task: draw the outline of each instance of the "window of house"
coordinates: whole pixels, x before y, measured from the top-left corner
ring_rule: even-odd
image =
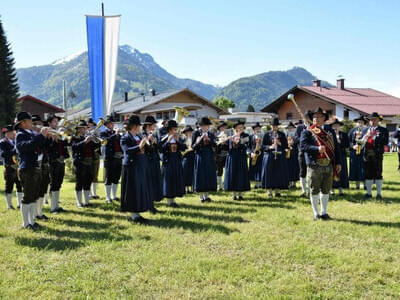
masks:
[[[328,113],[329,118],[331,118],[333,114],[333,111],[331,110],[326,110],[327,115]]]
[[[286,113],[286,120],[292,120],[293,118],[293,114],[291,113]]]
[[[163,119],[165,119],[169,118],[169,112],[163,112]]]
[[[159,120],[163,119],[162,118],[162,113],[160,112],[159,111],[156,115],[156,119]]]
[[[343,118],[345,119],[349,119],[349,110],[347,109],[344,110]]]
[[[174,119],[175,117],[175,111],[170,111],[169,113],[169,117],[170,119]]]

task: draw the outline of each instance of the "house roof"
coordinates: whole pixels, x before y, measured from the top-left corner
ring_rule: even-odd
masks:
[[[192,94],[192,96],[198,98],[200,102],[213,108],[220,114],[230,114],[225,111],[210,101],[187,88],[183,89],[176,89],[163,92],[154,95],[145,95],[143,102],[143,96],[139,96],[128,99],[128,101],[119,101],[114,103],[113,108],[113,112],[120,114],[136,113],[140,112],[144,110],[148,113],[150,111],[145,109],[152,105],[156,104],[162,101],[181,93],[186,92]],[[91,111],[90,107],[85,109],[77,112],[72,113],[72,115],[90,115]],[[195,107],[196,105],[192,103],[183,104],[183,106]],[[172,105],[170,109],[173,109]]]
[[[17,102],[26,101],[31,101],[42,105],[47,107],[57,113],[64,113],[65,111],[61,108],[53,105],[37,98],[30,95],[26,95],[22,97],[21,97],[16,100]]]
[[[340,89],[336,87],[325,87],[303,86],[295,86],[272,102],[261,110],[267,112],[276,112],[282,103],[287,100],[287,95],[296,91],[300,90],[327,101],[343,105],[348,108],[358,112],[361,114],[370,114],[373,112],[377,112],[384,116],[394,116],[400,114],[400,98],[395,97],[373,89],[367,88],[350,88]]]

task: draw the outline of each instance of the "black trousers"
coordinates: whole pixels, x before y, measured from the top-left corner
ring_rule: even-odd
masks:
[[[22,192],[22,187],[19,179],[18,178],[18,174],[17,169],[14,168],[10,166],[5,166],[4,171],[5,189],[5,193],[8,194],[12,193],[14,185],[15,183],[17,191],[18,192]]]
[[[94,174],[94,166],[92,162],[88,163],[84,163],[83,161],[76,161],[74,162],[75,184],[75,190],[77,191],[86,190],[90,190]]]
[[[111,158],[104,161],[105,175],[105,185],[118,184],[119,181],[121,176],[122,168],[122,159],[118,158]]]
[[[22,202],[23,204],[27,204],[34,203],[39,197],[41,185],[41,168],[37,167],[38,168],[26,168],[18,170],[18,175],[22,186],[22,190],[24,194]]]
[[[47,193],[50,181],[50,175],[49,168],[50,170],[49,164],[45,163],[41,165],[41,177],[39,193],[39,197],[45,197],[43,196]]]
[[[50,191],[59,191],[61,188],[64,179],[65,171],[65,163],[57,162],[59,161],[55,161],[50,164]]]
[[[378,180],[383,178],[382,175],[383,168],[382,167],[383,159],[383,155],[381,154],[376,154],[378,155],[371,156],[367,156],[365,160],[364,159],[365,171],[365,179],[368,180],[374,180],[374,179]]]
[[[301,178],[305,178],[307,174],[307,165],[306,165],[304,153],[299,152],[298,154],[298,158],[300,170],[300,176]]]
[[[216,159],[216,164],[217,176],[222,176],[223,174],[223,170],[225,166],[226,160],[226,156],[218,156],[217,154]]]

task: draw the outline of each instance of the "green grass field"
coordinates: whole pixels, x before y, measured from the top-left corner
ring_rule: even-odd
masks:
[[[126,220],[127,214],[120,213],[118,204],[105,205],[103,185],[99,187],[101,200],[94,200],[94,208],[78,210],[75,205],[72,182],[65,182],[61,193],[61,204],[69,212],[51,217],[38,232],[21,230],[20,211],[7,211],[3,192],[0,196],[0,299],[112,299],[119,298],[172,299],[193,298],[226,299],[258,298],[299,299],[355,298],[359,299],[400,298],[400,176],[397,171],[397,154],[388,154],[384,161],[384,201],[371,200],[363,202],[363,191],[347,190],[344,198],[330,200],[329,213],[335,220],[313,222],[309,199],[298,199],[299,190],[292,190],[276,199],[268,199],[265,191],[256,190],[245,194],[245,202],[234,202],[228,193],[213,195],[213,203],[201,204],[196,194],[177,200],[181,208],[175,209],[166,208],[165,201],[156,206],[162,213],[154,216],[147,213],[143,215],[152,220],[150,225],[133,225]],[[44,212],[50,216],[47,205]],[[1,178],[1,191],[4,185]]]

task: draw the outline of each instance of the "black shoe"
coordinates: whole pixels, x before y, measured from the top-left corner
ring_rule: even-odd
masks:
[[[83,204],[83,207],[93,207],[93,204],[89,203],[87,204]]]
[[[119,203],[120,199],[118,197],[117,198],[113,198],[110,200],[114,201],[118,201]]]
[[[302,193],[298,196],[302,198],[307,198],[307,194],[306,193]]]
[[[368,199],[372,198],[372,195],[371,195],[367,193],[364,195],[365,200],[366,199]]]
[[[243,196],[239,196],[238,200],[241,201],[245,200],[244,199]]]
[[[319,215],[315,216],[314,215],[313,220],[316,221],[322,217]]]
[[[258,189],[259,187],[258,186],[254,186],[254,189]]]
[[[21,226],[21,229],[26,230],[24,229],[29,230],[35,231],[35,230],[31,224],[26,225],[28,226]]]
[[[237,200],[239,199],[235,196],[234,195],[233,200]]]
[[[55,210],[60,213],[62,212],[65,212],[66,210],[61,207],[59,207]]]
[[[381,195],[379,194],[376,195],[376,200],[382,200],[383,199]]]
[[[128,217],[128,221],[136,224],[144,224],[148,222],[148,219],[146,219],[141,216],[138,217],[133,219],[130,217]]]
[[[92,199],[99,199],[100,197],[96,195],[97,196],[92,196]]]
[[[174,208],[178,208],[179,207],[177,203],[173,202],[173,203],[168,204],[168,206]]]
[[[212,202],[211,198],[207,197],[205,200],[205,202]]]
[[[20,205],[19,206],[18,204],[17,209],[20,209]]]
[[[320,218],[323,220],[329,220],[332,218],[327,214],[323,214],[325,215],[321,215]]]
[[[38,230],[42,227],[37,223],[36,222],[32,225],[30,226],[32,226],[34,230]]]
[[[45,220],[45,221],[50,219],[45,215],[44,214],[41,216],[41,220]]]
[[[51,210],[50,213],[53,214],[58,214],[59,212],[56,208],[55,210]]]
[[[280,197],[282,195],[279,193],[275,193],[276,198],[277,197]]]
[[[7,208],[10,210],[15,210],[15,208],[11,205],[11,206]]]
[[[150,212],[153,214],[155,214],[159,213],[159,209],[158,211],[154,206],[151,210],[150,208]]]
[[[346,194],[343,193],[339,193],[339,196],[342,197]]]

